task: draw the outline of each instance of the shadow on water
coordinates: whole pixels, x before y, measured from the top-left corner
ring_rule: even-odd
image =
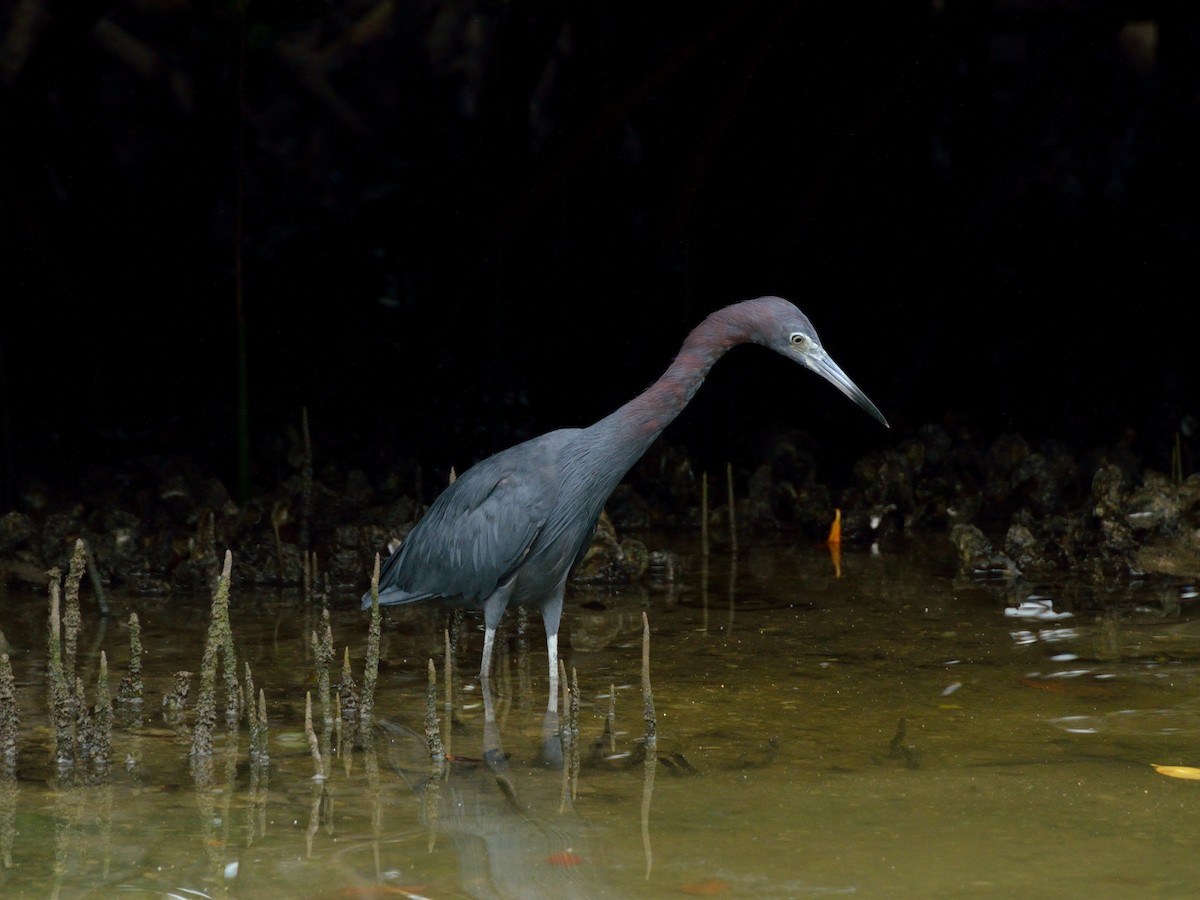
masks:
[[[475,676],[482,643],[481,622],[469,613],[421,605],[388,612],[383,624],[374,740],[358,742],[334,665],[327,709],[317,655],[342,660],[361,679],[368,628],[353,596],[331,606],[328,626],[336,653],[318,648],[322,611],[285,596],[232,594],[229,608],[238,658],[250,663],[267,712],[269,764],[253,764],[245,723],[231,731],[218,719],[203,767],[189,761],[196,729],[195,680],[177,718],[163,704],[184,671],[199,671],[211,599],[110,597],[110,620],[85,607],[76,670],[92,705],[103,651],[114,683],[129,670],[129,613],[138,614],[146,698],[141,719],[117,719],[108,769],[58,766],[48,697],[46,597],[8,593],[3,624],[19,717],[15,770],[0,782],[0,892],[6,897],[655,897],[667,895],[791,896],[1192,896],[1200,868],[1192,851],[1200,745],[1200,630],[1185,586],[1162,582],[1126,585],[1107,594],[1064,580],[1055,584],[982,583],[957,576],[953,548],[944,540],[875,554],[847,550],[838,569],[823,549],[750,543],[734,558],[716,553],[705,567],[690,542],[677,548],[694,566],[662,590],[573,591],[564,616],[563,721],[545,718],[545,647],[535,618],[507,615],[489,693]],[[652,628],[654,743],[650,748],[642,679],[644,613]]]

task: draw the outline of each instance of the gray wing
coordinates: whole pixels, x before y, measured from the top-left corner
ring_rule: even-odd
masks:
[[[544,526],[557,499],[559,480],[554,465],[558,443],[552,433],[498,453],[474,466],[452,483],[436,500],[385,565],[380,575],[380,592],[389,591],[388,603],[407,602],[434,597],[460,597],[482,601],[517,570]],[[368,592],[363,605],[370,605]]]

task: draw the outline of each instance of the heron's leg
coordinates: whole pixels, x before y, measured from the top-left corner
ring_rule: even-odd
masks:
[[[491,694],[489,677],[491,664],[491,657],[496,628],[490,626],[485,626],[485,635],[480,674],[481,690],[484,699],[485,713],[485,723],[494,722],[494,711]]]
[[[545,629],[548,660],[549,689],[547,712],[556,712],[558,708],[559,680],[558,635],[566,581],[565,577],[544,601],[541,608],[543,621]]]
[[[514,585],[514,578],[497,587],[484,603],[485,634],[480,673],[480,677],[485,700],[485,722],[494,719],[494,712],[491,707],[490,686],[491,659],[498,625],[508,604]]]
[[[558,653],[557,648],[557,634],[547,633],[547,649],[549,664],[549,692],[547,708],[547,712],[557,712],[559,688]]]
[[[485,625],[485,631],[484,648],[483,646],[480,674],[481,679],[488,679],[491,667],[491,658],[496,630],[495,626]]]

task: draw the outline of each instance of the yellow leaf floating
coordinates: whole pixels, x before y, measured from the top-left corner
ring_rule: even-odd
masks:
[[[1155,769],[1157,773],[1170,777],[1188,780],[1200,780],[1200,768],[1187,766],[1183,766],[1151,764]]]

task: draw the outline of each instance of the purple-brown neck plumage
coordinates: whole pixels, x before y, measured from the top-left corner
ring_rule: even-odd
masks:
[[[692,398],[716,361],[734,346],[753,340],[753,300],[716,310],[689,334],[675,359],[661,377],[640,394],[587,430],[604,448],[618,480],[645,452],[653,442],[678,415]]]

